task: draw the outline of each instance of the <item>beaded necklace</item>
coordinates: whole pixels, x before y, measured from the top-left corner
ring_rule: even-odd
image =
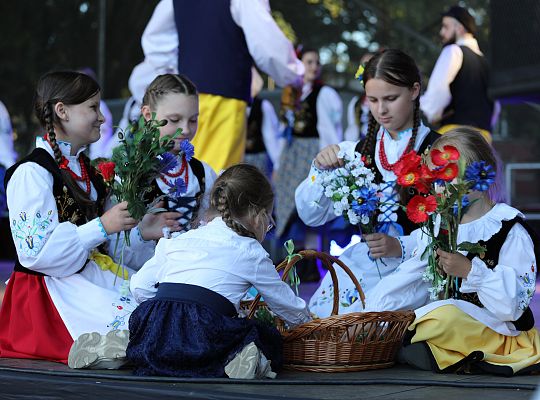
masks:
[[[379,158],[381,165],[385,170],[389,171],[393,171],[393,170],[395,166],[407,152],[407,151],[409,149],[410,139],[407,143],[407,147],[406,145],[405,150],[403,153],[395,163],[389,163],[386,154],[384,144],[384,136],[387,131],[384,129],[379,142]]]
[[[189,176],[188,163],[185,157],[186,156],[182,157],[181,167],[179,171],[174,173],[166,172],[162,173],[160,176],[161,181],[167,185],[169,187],[174,187],[174,183],[177,179],[174,179],[173,183],[171,183],[164,177],[167,176],[172,178],[179,178],[182,174],[186,175],[183,178],[184,181],[187,188],[189,181]]]
[[[85,190],[88,195],[91,191],[91,183],[89,175],[87,171],[86,166],[80,154],[78,160],[80,165],[81,171],[81,176],[78,176],[69,166],[69,162],[63,154],[59,163],[59,168],[67,171],[74,180],[82,182],[85,182],[86,188]],[[47,141],[51,148],[53,148],[48,133],[43,137]]]

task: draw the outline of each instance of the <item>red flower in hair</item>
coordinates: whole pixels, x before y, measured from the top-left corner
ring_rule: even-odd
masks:
[[[459,171],[458,165],[455,163],[449,163],[440,170],[438,172],[438,178],[445,181],[449,182],[453,180],[458,175]]]
[[[437,166],[444,166],[452,161],[457,161],[460,155],[459,151],[453,146],[448,145],[444,146],[442,151],[437,149],[431,149],[431,159],[433,163]]]
[[[408,217],[412,222],[417,223],[422,223],[427,221],[429,214],[435,211],[437,206],[437,202],[434,196],[432,195],[426,197],[419,195],[415,195],[410,201],[407,206],[406,212]]]
[[[115,163],[110,161],[108,162],[102,162],[97,165],[97,168],[106,183],[110,183],[114,180],[115,174]]]

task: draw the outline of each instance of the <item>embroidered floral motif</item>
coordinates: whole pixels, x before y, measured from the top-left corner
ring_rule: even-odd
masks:
[[[46,231],[49,226],[53,221],[52,217],[53,211],[49,210],[45,215],[38,210],[33,218],[28,218],[27,213],[23,211],[19,215],[19,219],[12,219],[12,233],[14,241],[23,253],[29,256],[33,256],[37,255],[45,243]]]
[[[106,326],[112,330],[117,330],[127,326],[126,324],[129,319],[129,317],[136,307],[136,305],[132,298],[128,295],[123,294],[119,294],[118,298],[115,302],[111,303],[113,309],[112,314],[115,315],[114,319]]]
[[[356,302],[359,298],[359,293],[357,289],[355,288],[349,289],[349,288],[345,290],[341,296],[341,300],[340,303],[342,307],[349,307]]]
[[[59,217],[60,222],[68,221],[75,224],[80,218],[84,218],[80,212],[79,207],[77,207],[75,201],[69,193],[67,188],[65,185],[63,188],[63,193],[60,195],[55,197],[57,205]]]
[[[534,293],[535,285],[534,277],[531,277],[528,272],[523,275],[521,274],[519,278],[522,284],[523,288],[518,294],[519,306],[521,310],[525,310],[527,308]],[[533,267],[534,269],[534,264]]]
[[[334,289],[333,284],[330,284],[330,285],[321,291],[320,297],[317,298],[312,304],[312,306],[318,306],[329,303],[333,302]]]

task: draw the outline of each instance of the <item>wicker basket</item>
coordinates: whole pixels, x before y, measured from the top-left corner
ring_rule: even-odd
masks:
[[[391,367],[394,363],[395,355],[400,346],[405,331],[414,318],[413,311],[388,312],[360,312],[338,315],[339,303],[339,290],[337,277],[333,264],[337,264],[349,275],[356,287],[363,305],[365,297],[358,281],[347,266],[338,259],[325,253],[305,249],[289,261],[285,260],[277,267],[278,271],[283,270],[283,280],[287,278],[289,270],[301,259],[321,259],[331,275],[334,287],[333,311],[330,317],[314,320],[287,330],[281,320],[276,319],[277,327],[284,339],[284,360],[286,368],[314,372],[349,372]],[[259,307],[265,307],[258,295],[250,305],[248,317],[252,318]]]

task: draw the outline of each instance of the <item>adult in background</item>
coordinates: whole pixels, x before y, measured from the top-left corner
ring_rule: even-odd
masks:
[[[130,86],[137,86],[134,81],[145,87],[156,75],[165,72],[179,72],[188,76],[196,85],[200,94],[200,113],[198,134],[194,142],[196,157],[208,163],[217,171],[243,160],[246,138],[246,108],[250,99],[251,67],[255,64],[274,79],[279,86],[300,82],[304,71],[303,65],[296,57],[293,47],[272,18],[267,0],[162,0],[157,6],[142,36],[142,45],[146,60],[134,69],[130,82]]]
[[[478,128],[487,140],[491,142],[492,119],[494,112],[494,104],[489,98],[487,92],[489,77],[488,64],[474,36],[476,32],[476,24],[474,19],[465,7],[453,6],[442,14],[442,23],[440,34],[444,47],[434,67],[425,93],[420,100],[422,110],[430,123],[440,125],[438,131],[442,134],[449,130],[461,125],[468,125]]]

